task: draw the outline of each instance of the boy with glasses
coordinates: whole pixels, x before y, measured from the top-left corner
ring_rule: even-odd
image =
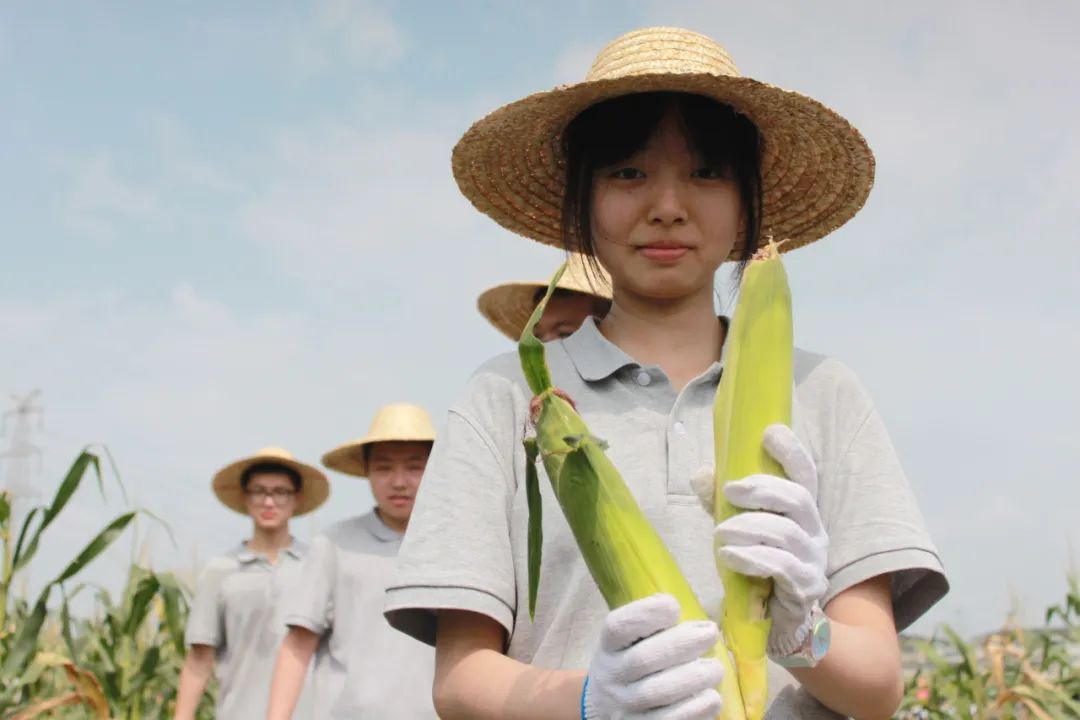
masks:
[[[307,546],[291,537],[289,530],[290,519],[313,511],[327,499],[330,487],[326,476],[314,467],[299,462],[281,448],[267,448],[254,455],[237,461],[220,470],[213,479],[213,491],[225,506],[252,519],[252,536],[226,555],[210,560],[200,578],[186,629],[186,639],[189,649],[181,674],[174,719],[193,720],[215,666],[219,683],[215,717],[237,720],[263,720],[267,711],[266,689],[272,677],[274,655],[284,633],[284,617],[278,601],[283,591],[292,591],[298,579],[300,563]]]

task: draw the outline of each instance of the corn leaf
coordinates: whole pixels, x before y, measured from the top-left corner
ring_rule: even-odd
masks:
[[[79,705],[84,702],[78,692],[70,692],[63,695],[39,702],[11,717],[11,720],[31,720],[61,707]]]
[[[519,341],[518,348],[524,375],[530,388],[534,394],[539,395],[552,387],[552,383],[549,371],[546,364],[544,345],[535,335],[534,330],[536,325],[541,319],[547,303],[554,292],[557,283],[565,271],[566,267],[565,263],[554,275],[543,298],[537,305],[523,331]]]
[[[538,592],[543,540],[542,507],[537,466],[538,448],[535,438],[525,439],[526,463],[526,490],[528,514],[528,541],[527,545],[529,589],[529,609],[530,619],[534,618]]]
[[[164,609],[165,621],[173,646],[181,656],[184,652],[184,623],[182,617],[182,604],[184,600],[182,591],[173,573],[163,573],[159,578]]]
[[[131,604],[123,625],[123,633],[128,636],[133,635],[142,624],[149,612],[151,601],[158,591],[160,587],[158,580],[153,574],[147,574],[140,578],[133,594]]]
[[[21,540],[15,551],[13,574],[16,573],[30,561],[36,553],[42,533],[56,518],[68,503],[80,485],[88,468],[93,468],[101,486],[101,472],[98,457],[84,450],[75,461],[57,490],[40,523],[25,550],[23,551]]]
[[[13,638],[7,655],[0,670],[4,676],[19,676],[34,657],[37,649],[38,637],[47,615],[47,604],[51,589],[51,584],[44,588],[29,616],[24,617]]]
[[[18,567],[14,564],[23,556],[23,547],[28,537],[34,522],[43,511],[43,508],[38,507],[32,509],[23,522],[15,547],[13,555],[13,564],[4,582],[8,583]]]
[[[136,516],[138,512],[127,512],[118,517],[99,533],[67,567],[53,583],[61,583],[78,573],[111,545]]]

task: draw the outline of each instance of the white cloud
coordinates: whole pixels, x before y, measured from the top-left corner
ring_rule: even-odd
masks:
[[[395,0],[308,0],[302,3],[262,4],[258,13],[233,14],[232,9],[224,6],[193,15],[189,23],[199,37],[201,49],[230,69],[247,64],[264,70],[268,67],[277,68],[290,80],[303,83],[328,72],[383,70],[392,66],[406,56],[410,49],[410,38],[404,24],[394,17]]]
[[[425,125],[389,125],[373,128],[345,123],[320,123],[279,133],[259,170],[266,181],[240,210],[240,228],[254,244],[265,249],[284,271],[310,292],[334,304],[350,303],[357,322],[387,333],[386,325],[408,318],[410,323],[425,322],[445,333],[461,326],[463,316],[482,333],[487,332],[475,310],[475,295],[482,288],[536,265],[531,258],[544,258],[542,276],[558,261],[558,254],[512,236],[475,211],[460,194],[450,172],[449,152],[457,138],[461,108],[445,106],[423,115],[438,120]],[[418,344],[422,327],[414,326],[411,345]]]
[[[291,41],[293,58],[299,69],[306,73],[318,73],[344,60],[361,65],[379,68],[384,67],[402,58],[408,50],[408,42],[403,30],[393,18],[386,3],[376,0],[316,0],[311,14],[293,34]]]
[[[115,161],[111,152],[99,151],[85,157],[66,159],[60,163],[69,176],[70,186],[65,199],[64,210],[67,222],[77,230],[100,236],[113,234],[118,223],[133,221],[144,221],[153,217],[160,211],[160,202],[153,192],[122,176],[115,166]]]
[[[162,174],[180,184],[194,187],[213,194],[228,196],[243,196],[249,191],[236,175],[223,166],[222,162],[212,162],[198,147],[197,141],[191,132],[176,116],[156,111],[146,117],[144,123],[159,159],[158,167]]]

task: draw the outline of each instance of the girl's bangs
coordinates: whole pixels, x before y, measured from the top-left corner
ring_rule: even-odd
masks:
[[[663,117],[670,111],[675,112],[693,152],[700,156],[704,164],[719,170],[730,171],[749,150],[756,158],[758,150],[757,133],[752,123],[730,106],[704,96],[677,92],[650,92],[626,95],[604,101],[590,107],[577,116],[568,128],[565,137],[568,153],[573,152],[591,171],[624,161],[643,149]]]

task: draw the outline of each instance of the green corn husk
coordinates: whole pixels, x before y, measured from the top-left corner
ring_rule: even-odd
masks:
[[[791,295],[777,247],[771,243],[756,254],[747,267],[740,286],[740,296],[726,342],[724,370],[715,400],[714,417],[716,471],[715,516],[718,523],[740,511],[725,500],[722,484],[760,472],[783,477],[783,468],[764,451],[762,441],[765,428],[774,423],[791,424],[793,372],[793,340]],[[718,566],[724,588],[721,627],[736,664],[741,694],[749,720],[759,720],[764,716],[768,696],[766,647],[771,624],[767,616],[767,605],[772,589],[772,580],[748,577]]]
[[[526,440],[527,466],[529,589],[530,617],[534,613],[539,583],[542,540],[542,514],[536,458],[542,461],[554,491],[588,568],[610,609],[660,592],[675,596],[681,608],[680,621],[708,619],[706,614],[666,546],[647,519],[618,472],[604,452],[605,443],[594,436],[571,404],[553,388],[546,362],[544,346],[532,333],[565,267],[553,276],[547,292],[528,322],[519,341],[519,353],[527,382],[535,395],[532,412],[537,435]],[[712,651],[726,669],[720,692],[725,703],[719,720],[744,720],[745,716],[734,665],[722,639]]]

